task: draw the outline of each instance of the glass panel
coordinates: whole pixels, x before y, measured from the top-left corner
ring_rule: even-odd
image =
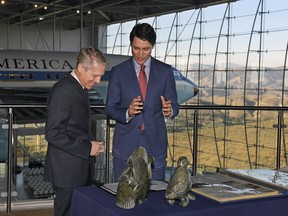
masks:
[[[7,197],[6,199],[7,187],[7,179],[8,169],[7,165],[8,161],[8,132],[7,128],[8,118],[8,112],[7,108],[0,108],[0,204],[4,202],[5,204]]]
[[[273,111],[241,110],[199,110],[198,123],[198,132],[196,135],[198,140],[197,163],[198,171],[213,171],[230,168],[237,169],[264,168],[276,169],[277,151],[278,111]],[[169,145],[167,163],[168,167],[175,167],[177,159],[182,155],[187,156],[192,164],[193,159],[194,133],[193,127],[194,125],[194,115],[195,111],[192,109],[182,109],[178,117],[172,122],[167,123],[168,129]],[[282,151],[280,160],[283,167],[287,164],[286,153],[286,144],[283,142],[281,147]],[[283,137],[284,141],[287,133],[284,132]],[[286,125],[283,126],[286,131]]]
[[[37,200],[47,200],[52,202],[55,197],[54,191],[50,183],[43,180],[46,153],[48,144],[45,138],[45,119],[39,119],[44,114],[45,116],[45,110],[42,108],[34,108],[28,106],[27,108],[18,108],[12,109],[14,114],[13,135],[13,142],[12,153],[13,157],[12,166],[12,202],[20,202],[30,200],[29,205],[37,204]],[[0,202],[4,204],[7,200],[6,196],[7,192],[8,159],[7,153],[8,149],[8,117],[5,109],[1,109],[0,124],[1,125],[0,132],[1,161],[0,166],[0,189],[1,195]],[[103,108],[92,108],[92,126],[93,134],[95,134],[96,140],[105,142],[106,138],[106,118],[103,114]],[[95,158],[94,169],[94,175],[91,177],[95,184],[100,184],[105,182],[106,166],[106,155],[103,154]],[[42,113],[36,118],[27,118],[27,113],[31,114],[37,112]]]

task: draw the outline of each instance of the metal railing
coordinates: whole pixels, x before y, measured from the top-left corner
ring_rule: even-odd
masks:
[[[180,106],[180,110],[190,110],[194,111],[193,139],[193,175],[197,175],[198,159],[197,161],[198,151],[198,134],[199,124],[198,126],[199,111],[204,110],[239,110],[244,111],[248,110],[263,111],[274,111],[278,112],[277,127],[277,155],[275,159],[276,161],[276,169],[280,168],[281,146],[281,138],[282,134],[281,129],[284,127],[282,123],[283,121],[283,112],[288,111],[288,107],[260,106],[262,107],[248,106],[215,106],[187,105]],[[13,128],[14,118],[13,113],[13,109],[18,108],[46,108],[46,105],[26,104],[28,105],[0,105],[0,109],[8,109],[8,164],[7,193],[7,206],[6,211],[8,214],[11,213],[11,197],[12,189],[11,191],[12,181],[12,165],[13,141],[13,137],[11,128]],[[109,179],[109,174],[110,144],[110,138],[111,128],[115,126],[107,118],[106,125],[106,154],[105,181],[108,182],[110,178]],[[93,105],[90,109],[100,109],[102,110],[106,107],[103,105]]]

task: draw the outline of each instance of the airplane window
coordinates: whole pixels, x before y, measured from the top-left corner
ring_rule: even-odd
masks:
[[[33,74],[30,73],[29,75],[29,79],[33,79]]]
[[[59,79],[60,77],[60,75],[58,74],[56,74],[56,79]]]
[[[46,79],[50,79],[49,80],[51,79],[51,74],[46,74]]]
[[[14,77],[15,79],[14,74],[10,74],[9,77],[10,75],[10,79],[14,79]]]
[[[20,79],[24,79],[24,74],[20,74]]]

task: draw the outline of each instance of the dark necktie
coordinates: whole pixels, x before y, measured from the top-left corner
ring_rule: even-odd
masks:
[[[147,79],[145,71],[145,65],[141,65],[140,69],[139,78],[138,80],[142,96],[142,97],[145,102],[146,97],[147,85]]]
[[[138,80],[142,96],[143,100],[144,102],[146,98],[147,84],[147,79],[145,71],[145,65],[141,65],[140,69],[139,76]],[[144,130],[145,126],[144,128],[144,123],[142,123],[141,128],[141,130]]]

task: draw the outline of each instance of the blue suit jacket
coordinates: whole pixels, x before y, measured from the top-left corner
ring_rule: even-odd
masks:
[[[167,156],[167,147],[168,143],[167,138],[167,131],[164,117],[162,111],[162,104],[160,96],[163,95],[167,101],[171,99],[173,111],[172,119],[179,113],[179,106],[177,100],[176,86],[172,68],[171,66],[153,58],[151,59],[150,72],[146,97],[142,112],[127,123],[126,120],[126,112],[133,99],[141,95],[141,93],[133,62],[133,56],[130,59],[112,68],[108,89],[107,98],[106,109],[105,111],[108,118],[116,120],[116,124],[113,139],[113,149],[112,151],[113,157],[123,160],[127,160],[139,143],[139,139],[141,134],[141,125],[143,121],[145,125],[145,133],[146,139],[154,157]]]

